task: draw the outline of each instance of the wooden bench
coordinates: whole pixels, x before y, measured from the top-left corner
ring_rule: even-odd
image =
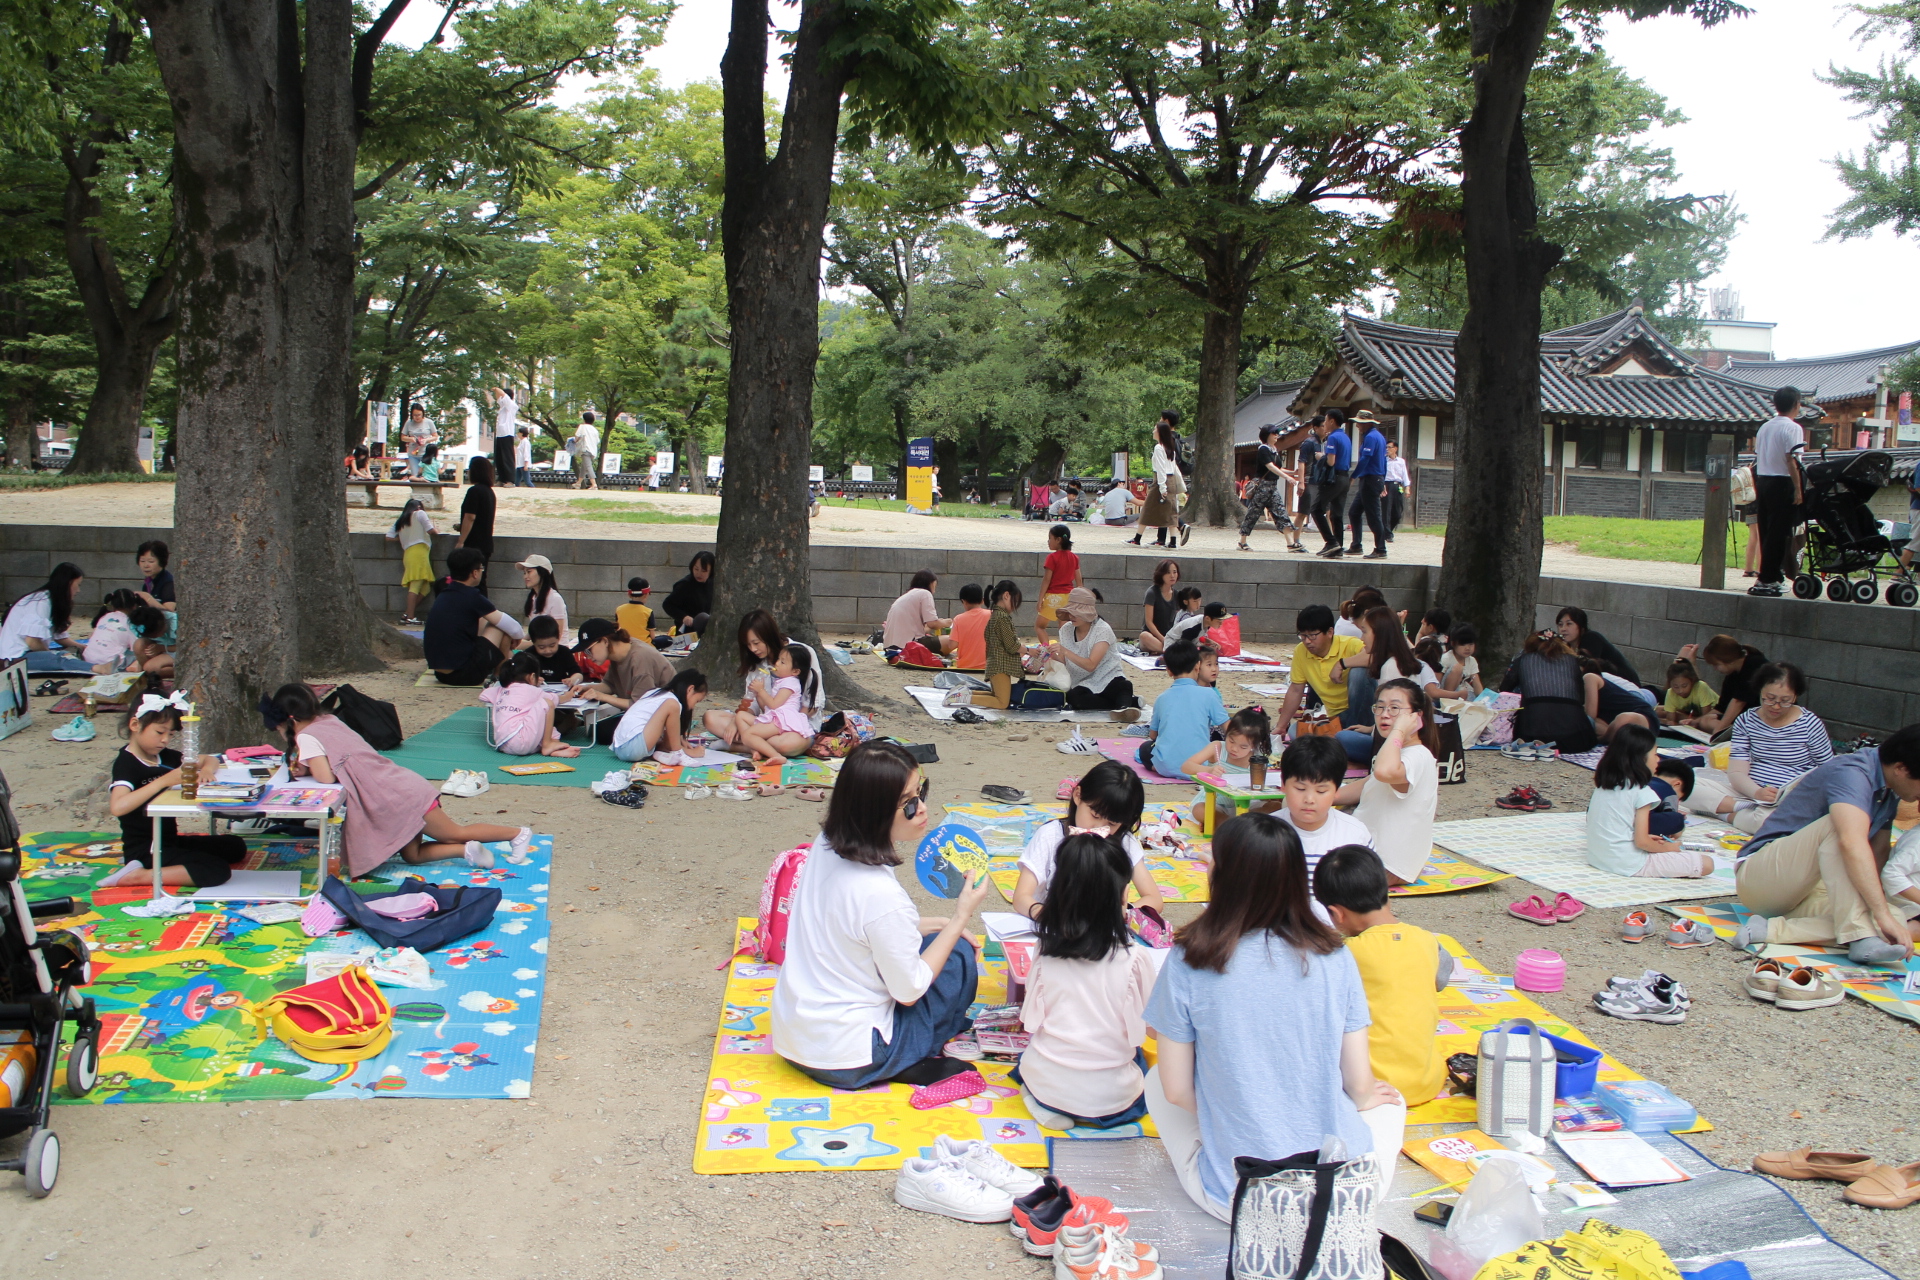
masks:
[[[409,489],[408,498],[418,498],[427,510],[446,510],[445,491],[459,487],[456,481],[393,480],[389,481],[351,479],[346,480],[348,507],[380,507],[379,489],[384,485]]]

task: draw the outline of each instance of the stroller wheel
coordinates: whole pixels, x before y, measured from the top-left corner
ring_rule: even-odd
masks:
[[[1895,607],[1912,607],[1920,596],[1920,589],[1910,582],[1896,581],[1888,585],[1885,598],[1887,603]]]
[[[1825,594],[1830,601],[1839,602],[1846,602],[1852,599],[1852,584],[1843,577],[1834,577],[1827,582]]]
[[[37,1129],[31,1135],[24,1154],[23,1167],[27,1192],[32,1198],[44,1198],[51,1192],[58,1177],[60,1158],[59,1139],[50,1129]]]
[[[1855,582],[1852,587],[1851,597],[1854,602],[1864,604],[1871,604],[1877,599],[1879,592],[1878,584],[1876,580],[1870,577]]]
[[[1820,580],[1812,575],[1803,573],[1795,577],[1792,584],[1793,595],[1797,598],[1803,600],[1813,600],[1819,597],[1822,589]]]
[[[70,1048],[66,1065],[66,1085],[69,1095],[76,1098],[86,1097],[98,1082],[98,1055],[97,1032],[78,1036]]]

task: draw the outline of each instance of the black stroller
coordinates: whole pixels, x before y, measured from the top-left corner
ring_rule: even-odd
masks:
[[[66,1063],[65,1084],[71,1096],[85,1096],[97,1082],[100,1027],[92,999],[82,997],[79,990],[89,979],[89,952],[84,940],[66,930],[38,933],[34,918],[57,919],[75,914],[81,909],[70,896],[28,904],[20,882],[19,832],[10,807],[8,786],[0,774],[0,1061],[11,1056],[11,1105],[0,1107],[0,1139],[24,1131],[29,1135],[22,1155],[0,1159],[0,1169],[22,1172],[30,1197],[48,1196],[58,1176],[60,1157],[59,1139],[48,1126],[57,1062],[65,1022],[77,1023],[77,1032]]]
[[[1848,457],[1803,464],[1804,511],[1807,519],[1805,563],[1793,583],[1793,595],[1804,600],[1817,599],[1823,591],[1830,601],[1870,604],[1880,597],[1881,579],[1886,578],[1885,599],[1890,606],[1911,607],[1920,594],[1910,574],[1899,566],[1897,548],[1868,506],[1876,492],[1890,481],[1893,459],[1886,452],[1868,451]]]

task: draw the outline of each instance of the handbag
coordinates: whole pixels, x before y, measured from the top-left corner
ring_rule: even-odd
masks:
[[[1009,693],[1008,708],[1019,710],[1056,710],[1065,707],[1065,694],[1060,690],[1049,685],[1023,679],[1013,684]]]
[[[1557,1075],[1556,1050],[1531,1019],[1513,1018],[1482,1034],[1478,1046],[1476,1105],[1478,1127],[1490,1137],[1501,1138],[1521,1128],[1543,1138],[1550,1132]],[[1524,1046],[1516,1049],[1516,1038]]]
[[[252,1007],[251,1014],[257,1025],[256,1042],[265,1039],[269,1027],[278,1038],[303,1057],[322,1063],[358,1062],[383,1051],[392,1037],[392,1007],[361,966],[350,966],[333,977],[286,991]]]
[[[1355,1160],[1320,1163],[1318,1152],[1309,1150],[1276,1162],[1245,1156],[1234,1159],[1237,1182],[1233,1198],[1227,1280],[1380,1280],[1384,1269],[1373,1211],[1378,1189],[1378,1163],[1371,1151]]]
[[[1461,724],[1458,718],[1435,716],[1435,725],[1439,748],[1437,755],[1438,783],[1444,785],[1464,783],[1467,775],[1465,750],[1462,740]]]
[[[435,886],[416,876],[407,878],[392,891],[363,897],[338,878],[329,878],[320,890],[327,901],[382,946],[409,947],[424,953],[442,947],[488,927],[503,896],[499,889],[468,886]],[[369,903],[416,892],[433,897],[437,906],[432,913],[412,920],[396,920],[373,911]]]
[[[823,722],[806,754],[814,758],[827,759],[843,758],[859,745],[875,736],[875,730],[871,718],[861,712],[835,712]]]

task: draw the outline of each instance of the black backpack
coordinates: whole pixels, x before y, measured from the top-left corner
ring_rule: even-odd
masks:
[[[1192,454],[1192,445],[1190,441],[1175,435],[1175,463],[1182,477],[1191,477],[1193,473]]]
[[[320,705],[322,711],[333,715],[377,750],[390,750],[399,746],[404,736],[395,704],[374,699],[359,692],[351,684],[342,684],[329,693]]]

